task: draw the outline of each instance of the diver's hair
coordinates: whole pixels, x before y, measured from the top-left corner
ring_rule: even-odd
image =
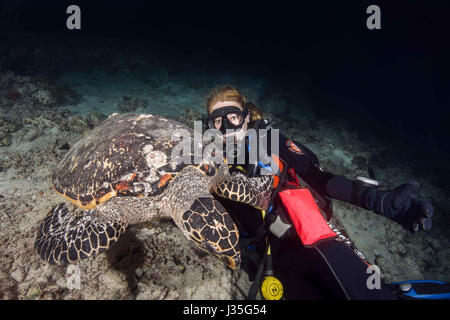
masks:
[[[251,102],[246,102],[244,105],[244,107],[248,108],[248,109],[250,113],[250,120],[251,122],[264,119],[264,115],[262,111],[254,104]]]
[[[213,89],[208,95],[206,101],[206,110],[208,115],[210,114],[210,110],[213,105],[220,101],[234,101],[240,103],[244,107],[246,100],[243,94],[233,86],[229,85],[223,85]]]

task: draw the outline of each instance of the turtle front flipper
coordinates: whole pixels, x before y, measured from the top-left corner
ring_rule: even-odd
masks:
[[[183,213],[181,217],[181,224],[180,229],[201,249],[206,252],[215,256],[227,264],[230,268],[234,270],[239,267],[241,262],[239,244],[238,246],[239,232],[232,218],[220,203],[211,196],[204,196],[196,198],[188,210]]]
[[[98,254],[108,249],[111,245],[115,243],[120,236],[125,231],[127,224],[117,219],[105,218],[105,216],[98,214],[98,209],[90,210],[85,215],[76,216],[71,213],[64,203],[60,203],[51,210],[39,227],[34,247],[42,259],[52,264],[62,264],[73,263],[78,260],[87,258]]]
[[[226,263],[230,268],[235,269],[240,266],[239,232],[233,220],[230,215],[220,203],[210,194],[209,185],[211,178],[198,168],[193,166],[186,166],[172,181],[162,197],[163,206],[162,210],[170,215],[176,224],[181,230],[187,239],[191,240],[202,250],[210,254],[215,256]]]
[[[240,173],[227,177],[227,178],[216,185],[213,189],[216,194],[224,198],[244,203],[261,210],[267,210],[272,192],[273,182],[273,175],[267,175],[256,177],[247,177]]]

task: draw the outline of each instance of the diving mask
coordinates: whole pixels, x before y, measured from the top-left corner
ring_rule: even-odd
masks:
[[[215,129],[220,130],[224,135],[227,129],[237,130],[242,128],[245,118],[249,113],[248,109],[246,108],[243,110],[235,106],[224,106],[213,111],[208,118],[208,127],[211,129]]]

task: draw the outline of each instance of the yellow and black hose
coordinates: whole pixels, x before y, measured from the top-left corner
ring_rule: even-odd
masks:
[[[266,247],[265,252],[260,261],[255,278],[255,280],[250,289],[249,294],[249,299],[256,299],[257,292],[260,288],[262,296],[266,300],[280,300],[283,295],[283,287],[281,283],[274,275],[272,263],[272,257],[270,245],[268,238],[266,235]],[[262,210],[262,217],[264,221],[266,215],[264,210]],[[261,282],[264,273],[264,279],[261,284]]]

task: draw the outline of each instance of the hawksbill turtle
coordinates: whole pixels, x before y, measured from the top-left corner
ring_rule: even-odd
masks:
[[[58,165],[51,181],[56,192],[83,210],[81,215],[71,212],[64,202],[53,207],[39,226],[34,247],[42,259],[52,264],[67,264],[96,255],[110,248],[124,232],[128,225],[143,222],[155,218],[171,218],[186,237],[202,250],[217,257],[233,270],[240,266],[239,232],[231,216],[212,194],[249,204],[257,208],[266,209],[272,188],[271,176],[258,179],[247,178],[241,174],[230,175],[226,164],[219,164],[206,157],[198,164],[187,164],[178,157],[172,157],[172,149],[183,141],[174,133],[181,129],[193,134],[192,129],[174,120],[151,114],[113,114],[72,147]],[[187,150],[193,150],[192,142]]]

